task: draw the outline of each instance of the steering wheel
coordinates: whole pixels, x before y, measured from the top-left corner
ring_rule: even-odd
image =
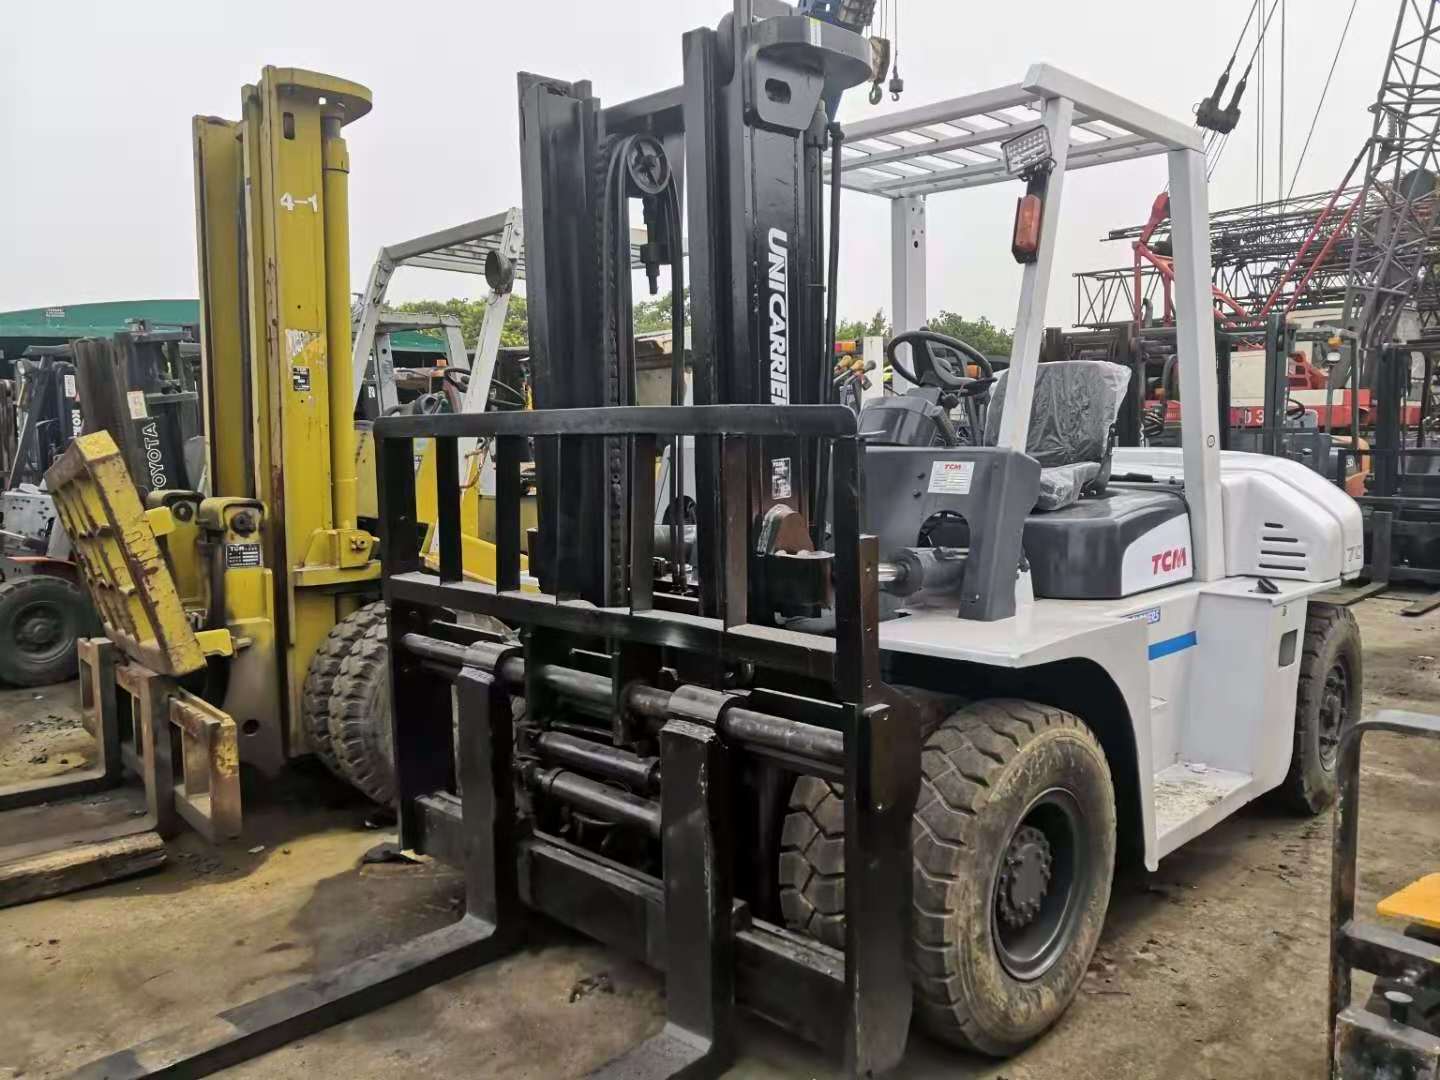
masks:
[[[958,371],[950,358],[938,354],[932,346],[939,346],[976,364],[984,378],[993,382],[995,374],[992,366],[984,354],[962,340],[927,329],[903,331],[892,338],[886,347],[886,358],[896,372],[916,386],[925,385],[926,375],[932,376],[931,384],[948,391],[960,391],[972,384],[963,367]],[[911,371],[896,359],[898,347],[907,344],[914,346],[915,371]]]

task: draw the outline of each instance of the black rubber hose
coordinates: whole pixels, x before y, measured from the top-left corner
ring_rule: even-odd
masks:
[[[1161,385],[1166,401],[1179,401],[1180,397],[1177,370],[1178,354],[1169,356],[1163,365]]]
[[[821,391],[821,403],[827,402],[831,388],[830,371],[834,364],[838,317],[838,280],[840,257],[840,207],[843,131],[837,122],[831,121],[828,126],[831,143],[830,228],[827,275],[826,358],[822,366]]]
[[[610,148],[610,156],[607,164],[602,226],[603,243],[611,247],[603,281],[607,301],[605,307],[611,322],[608,329],[615,333],[617,381],[613,389],[616,404],[634,404],[634,384],[633,334],[619,325],[617,320],[633,318],[628,304],[621,305],[614,300],[629,299],[630,243],[628,231],[619,228],[625,217],[628,199],[623,173],[627,156],[637,137],[632,135],[624,138]],[[628,340],[632,343],[631,355],[627,357],[617,346]]]
[[[608,146],[606,151],[603,205],[601,209],[601,264],[604,352],[608,367],[605,405],[633,405],[635,401],[635,350],[631,288],[631,261],[628,222],[628,189],[625,177],[626,160],[638,136],[629,135]],[[607,489],[605,503],[607,515],[616,511],[614,483],[623,483],[624,456],[615,440],[605,439],[603,465]],[[623,577],[624,555],[622,550],[624,527],[605,542],[604,560],[608,573],[614,572]]]
[[[830,403],[833,386],[831,375],[834,366],[838,315],[838,280],[840,257],[840,203],[843,131],[838,122],[832,121],[826,126],[831,140],[830,227],[826,288],[826,316],[825,339],[826,354],[821,361],[819,375],[819,404]],[[814,500],[815,512],[811,527],[813,543],[818,550],[824,550],[830,477],[830,443],[822,439],[817,451],[816,488]]]
[[[686,321],[684,288],[685,282],[681,198],[674,171],[671,172],[667,203],[669,216],[671,251],[671,323],[672,329],[671,406],[682,406],[684,402],[684,362]],[[672,588],[683,591],[684,575],[683,546],[683,489],[684,459],[683,438],[677,436],[672,443],[670,479],[670,535]]]
[[[684,405],[684,347],[686,322],[684,288],[685,281],[680,194],[672,173],[668,194],[667,207],[669,214],[671,241],[671,278],[672,292],[671,315],[672,337],[672,370],[671,405]]]

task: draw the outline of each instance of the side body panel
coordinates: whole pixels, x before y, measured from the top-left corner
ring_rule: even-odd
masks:
[[[1283,781],[1289,763],[1302,636],[1308,596],[1336,583],[1278,580],[1279,593],[1259,593],[1254,578],[1234,577],[1211,583],[1189,581],[1113,601],[1035,600],[1009,619],[984,624],[954,617],[953,609],[921,608],[880,624],[881,650],[1008,669],[1034,668],[1064,660],[1084,660],[1104,670],[1127,706],[1134,743],[1146,862],[1153,870],[1160,858]]]

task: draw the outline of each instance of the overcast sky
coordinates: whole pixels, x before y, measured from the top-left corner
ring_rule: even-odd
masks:
[[[289,0],[46,0],[10,0],[0,54],[0,310],[87,301],[196,296],[190,118],[194,113],[236,117],[240,87],[268,64],[311,68],[359,81],[374,90],[374,112],[346,129],[351,155],[352,287],[359,289],[378,246],[498,211],[520,200],[515,72],[521,69],[568,79],[589,78],[608,104],[676,84],[681,76],[680,35],[694,26],[716,24],[725,0],[501,0],[318,3]],[[871,108],[860,90],[847,99],[840,118],[852,120],[1021,80],[1029,64],[1043,60],[1176,117],[1188,118],[1225,63],[1254,0],[890,0],[900,4],[899,60],[907,86],[903,101]],[[930,305],[1013,325],[1019,275],[1007,248],[1017,184],[936,196],[929,206]],[[1165,180],[1160,159],[1077,171],[1068,183],[1049,318],[1067,324],[1075,317],[1072,271],[1125,262],[1126,249],[1098,241],[1107,229],[1143,220]],[[1370,128],[1366,107],[1375,95],[1396,12],[1396,0],[1361,0],[1296,190],[1297,194],[1337,184]],[[1285,143],[1287,187],[1351,0],[1284,0],[1288,7]],[[888,209],[875,197],[849,193],[844,203],[841,315],[860,316],[889,306]],[[1253,75],[1242,118],[1210,187],[1212,209],[1255,201],[1256,87]],[[410,270],[396,276],[392,299],[481,295],[482,282],[462,275]],[[1280,38],[1277,12],[1269,39],[1267,197],[1275,196]]]

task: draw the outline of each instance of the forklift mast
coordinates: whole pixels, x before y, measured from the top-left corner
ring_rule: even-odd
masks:
[[[352,610],[380,573],[371,534],[357,527],[348,229],[348,152],[340,129],[371,110],[370,91],[348,80],[297,69],[266,67],[257,84],[243,87],[240,122],[197,116],[193,122],[202,331],[204,412],[213,492],[227,508],[214,522],[225,535],[216,551],[224,569],[265,565],[271,572],[284,713],[290,746],[304,747],[299,724],[301,685],[310,659],[335,622]],[[239,532],[226,526],[239,512]]]
[[[822,170],[827,124],[825,100],[869,78],[869,45],[859,34],[760,0],[739,0],[718,27],[685,34],[683,86],[605,109],[586,81],[574,84],[522,73],[519,78],[532,366],[537,409],[635,405],[628,236],[631,199],[640,200],[651,241],[641,250],[653,283],[659,264],[669,263],[674,294],[682,291],[680,206],[688,206],[692,402],[697,405],[805,405],[828,401],[832,366],[826,350]],[[541,500],[534,569],[546,590],[603,604],[623,602],[629,481],[617,439],[596,440],[563,463],[544,445],[537,447]],[[813,551],[817,463],[807,441],[775,435],[749,449],[750,515],[761,564],[751,579],[751,618],[766,619],[777,609],[815,611],[827,600],[829,555]],[[720,580],[720,493],[718,452],[707,439],[696,447],[697,534],[701,583]],[[555,566],[556,532],[586,534],[582,565]],[[676,362],[670,404],[683,404],[683,363]],[[716,593],[701,586],[700,613],[715,616]],[[682,357],[683,327],[676,326],[676,357]],[[594,363],[597,340],[604,363]]]
[[[23,483],[36,483],[74,437],[82,432],[83,423],[71,345],[31,346],[16,366],[18,393],[16,408],[19,417],[16,446],[4,484],[6,490],[14,489]]]

